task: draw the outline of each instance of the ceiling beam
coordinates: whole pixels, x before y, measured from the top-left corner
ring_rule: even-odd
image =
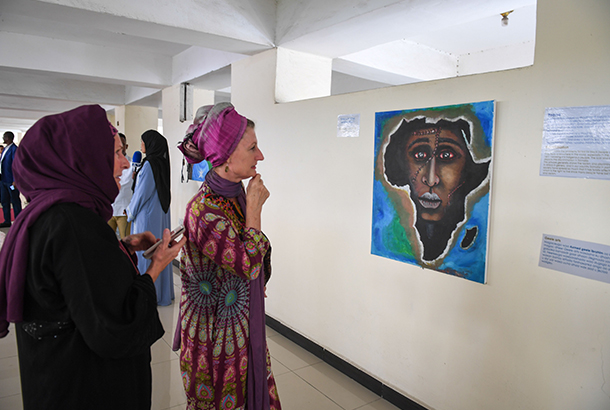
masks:
[[[0,42],[3,46],[3,51],[0,57],[0,67],[31,70],[39,70],[48,73],[59,73],[82,78],[117,84],[125,83],[134,85],[163,88],[171,85],[171,57],[151,53],[139,52],[99,45],[7,32],[0,32]]]
[[[52,98],[60,100],[80,101],[84,102],[116,105],[125,103],[125,86],[114,84],[104,84],[65,78],[41,73],[40,72],[16,71],[4,69],[0,71],[0,94],[5,95],[10,95],[27,97]]]
[[[247,11],[253,7],[247,0],[182,0],[178,2],[157,2],[147,7],[144,1],[104,0],[29,0],[2,0],[3,31],[21,32],[21,26],[34,27],[38,25],[42,27],[40,35],[56,32],[60,35],[69,37],[63,39],[80,38],[88,42],[120,42],[121,36],[127,35],[141,38],[144,46],[150,40],[188,45],[195,45],[246,54],[254,54],[273,47],[273,38],[268,37],[274,33],[275,17],[256,18],[252,24],[253,15]],[[275,0],[255,0],[264,7],[260,12],[266,14],[275,9]],[[83,31],[79,24],[82,20],[87,22],[87,30]]]

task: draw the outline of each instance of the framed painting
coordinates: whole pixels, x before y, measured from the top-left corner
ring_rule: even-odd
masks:
[[[479,102],[447,106],[376,113],[375,126],[375,154],[371,253],[376,255],[412,264],[464,278],[479,283],[485,283],[488,237],[495,105],[494,101]]]

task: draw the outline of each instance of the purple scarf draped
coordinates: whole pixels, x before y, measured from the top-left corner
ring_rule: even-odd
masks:
[[[0,252],[0,338],[8,335],[8,322],[20,322],[23,318],[23,302],[29,250],[29,228],[35,223],[39,216],[52,206],[59,203],[76,203],[97,213],[104,221],[109,220],[112,214],[111,205],[119,191],[113,176],[114,170],[114,138],[104,110],[98,104],[76,108],[67,112],[42,118],[27,131],[17,150],[13,166],[15,184],[29,202],[13,223]]]
[[[214,192],[226,198],[237,198],[237,201],[241,209],[244,219],[246,216],[246,196],[244,187],[242,182],[232,182],[225,179],[220,176],[215,172],[215,168],[213,168],[205,175],[205,181]]]
[[[265,317],[264,294],[264,273],[262,268],[259,275],[256,280],[251,281],[250,302],[250,341],[248,353],[247,399],[246,410],[269,410],[270,406],[269,387],[267,377],[267,359],[266,338]]]
[[[267,378],[267,361],[264,295],[264,272],[262,268],[259,276],[250,282],[250,341],[248,351],[247,401],[247,410],[266,410],[270,408],[269,390]],[[246,218],[246,195],[242,182],[232,182],[220,177],[213,168],[206,174],[205,181],[215,193],[228,198],[236,198],[243,214]],[[181,318],[179,316],[173,346],[174,351],[178,350],[180,346]]]

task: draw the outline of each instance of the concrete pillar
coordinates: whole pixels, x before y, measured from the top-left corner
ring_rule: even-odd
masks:
[[[116,115],[115,110],[111,110],[106,112],[108,121],[113,125],[116,127],[117,125],[116,119]]]
[[[171,170],[171,191],[172,197],[170,209],[171,209],[171,221],[172,229],[183,222],[187,204],[199,188],[201,183],[197,181],[190,181],[187,183],[181,183],[181,175],[183,155],[177,148],[177,144],[182,141],[188,128],[192,124],[192,120],[184,123],[179,121],[180,103],[180,86],[176,85],[162,90],[162,111],[164,136],[167,138],[169,146]],[[195,89],[193,92],[193,115],[199,107],[203,105],[214,104],[214,91]]]
[[[119,106],[115,108],[115,119],[113,123],[118,130],[125,135],[129,146],[127,152],[128,156],[132,157],[134,151],[139,151],[141,148],[141,135],[146,131],[152,129],[157,131],[158,125],[158,107],[149,107],[126,105],[128,106]]]
[[[276,102],[282,103],[307,99],[329,96],[331,95],[332,58],[316,56],[279,47],[277,50],[277,59],[275,93]]]

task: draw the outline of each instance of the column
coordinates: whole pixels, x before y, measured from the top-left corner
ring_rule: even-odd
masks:
[[[126,105],[127,106],[119,106],[115,108],[115,120],[113,123],[118,130],[126,136],[129,147],[127,153],[130,158],[135,151],[140,151],[141,147],[141,135],[146,131],[152,129],[157,131],[158,123],[159,111],[157,107],[150,107]]]

